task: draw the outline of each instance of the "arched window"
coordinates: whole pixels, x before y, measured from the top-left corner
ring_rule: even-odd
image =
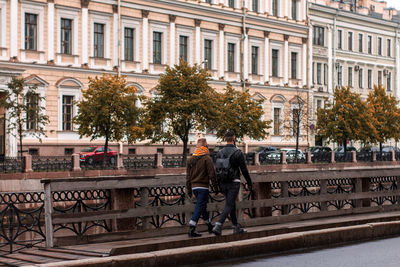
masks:
[[[273,121],[272,134],[274,136],[278,136],[283,135],[283,123],[284,111],[284,107],[286,100],[285,96],[279,95],[274,95],[271,99],[271,117]]]
[[[128,83],[127,86],[131,86],[135,87],[137,91],[136,90],[136,94],[137,96],[141,96],[143,95],[145,90],[144,89],[140,84],[134,83]],[[140,108],[142,107],[142,103],[141,100],[138,99],[135,104],[136,106],[136,107]]]

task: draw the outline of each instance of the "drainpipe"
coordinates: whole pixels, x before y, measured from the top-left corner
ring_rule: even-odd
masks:
[[[246,32],[246,12],[245,1],[243,0],[242,3],[242,12],[243,10],[242,19],[242,29],[241,48],[240,54],[241,62],[241,75],[240,73],[241,78],[241,82],[242,90],[244,91],[246,90],[245,86],[244,73],[244,43],[247,37]]]
[[[120,1],[122,0],[118,0],[118,75],[119,78],[121,74],[121,39],[121,3]]]

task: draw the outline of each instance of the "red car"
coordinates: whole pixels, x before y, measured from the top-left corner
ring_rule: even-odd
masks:
[[[102,161],[104,156],[104,146],[99,146],[95,147],[89,147],[84,149],[80,152],[79,153],[81,162],[86,162],[91,165],[98,162]],[[107,155],[111,164],[115,164],[118,151],[114,151],[109,148],[108,149]]]

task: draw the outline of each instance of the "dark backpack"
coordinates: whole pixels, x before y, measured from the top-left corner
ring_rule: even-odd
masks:
[[[234,171],[232,167],[231,166],[230,160],[233,154],[240,150],[236,148],[229,154],[227,154],[221,153],[222,157],[217,157],[215,165],[216,171],[216,175],[218,183],[228,183],[233,181],[234,175]]]

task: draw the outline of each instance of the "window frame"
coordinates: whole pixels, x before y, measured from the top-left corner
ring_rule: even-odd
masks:
[[[271,51],[271,76],[274,77],[280,77],[280,60],[280,49],[272,48]],[[276,63],[274,67],[274,64],[274,58],[276,58]],[[276,57],[274,57],[274,53],[276,50]]]
[[[348,47],[348,51],[353,51],[353,32],[349,31],[348,34],[348,41],[347,43]]]
[[[368,37],[367,43],[368,49],[367,53],[369,54],[373,54],[373,39],[372,35],[368,35],[367,39]]]
[[[387,41],[387,57],[391,57],[392,55],[392,50],[391,39],[388,38]]]
[[[189,37],[185,35],[178,35],[178,47],[179,59],[181,59],[181,57],[184,61],[188,62],[189,56],[188,58],[189,50]],[[183,43],[180,41],[185,40],[185,42]]]
[[[259,75],[260,71],[259,65],[260,57],[260,46],[252,45],[251,46],[251,74],[254,75]]]
[[[353,67],[351,66],[349,66],[348,69],[347,85],[352,88],[353,86]]]
[[[123,32],[124,36],[123,41],[124,39],[124,50],[123,48],[124,54],[123,59],[126,61],[135,61],[135,42],[136,30],[135,28],[127,27],[123,27]],[[127,36],[127,31],[129,31],[133,34],[131,36]]]
[[[363,89],[363,68],[359,68],[358,73],[358,85],[360,89]]]
[[[227,42],[227,71],[230,72],[235,72],[235,65],[236,47],[236,43]]]
[[[382,56],[382,47],[383,49],[382,44],[382,37],[378,37],[377,40],[377,55]]]
[[[321,26],[315,25],[313,27],[313,45],[324,46],[325,36],[325,28]]]
[[[361,33],[359,33],[358,36],[358,52],[363,53],[363,41],[364,35]]]
[[[368,89],[372,89],[373,72],[372,69],[368,69],[367,76],[368,76],[368,80],[367,83]]]
[[[151,42],[152,50],[152,56],[151,54],[153,64],[162,64],[163,60],[163,44],[163,37],[164,33],[162,32],[156,31],[152,31],[152,44]],[[156,40],[156,37],[160,37],[158,38]]]
[[[38,51],[38,14],[27,12],[25,12],[24,15],[25,19],[24,20],[25,22],[24,27],[24,50],[37,51]],[[33,17],[34,17],[34,22],[35,23],[27,22],[27,17]],[[29,34],[32,30],[34,35],[35,36],[30,36]],[[30,44],[32,40],[32,46],[31,48]],[[31,18],[28,20],[30,21],[32,19]],[[32,28],[30,27],[28,26],[32,26]]]
[[[60,52],[61,54],[72,55],[73,47],[73,23],[74,23],[73,19],[61,17],[60,20]],[[70,21],[70,28],[63,28],[63,21],[68,21],[66,20]],[[63,40],[67,31],[69,31],[69,41],[67,41]],[[69,44],[67,45],[69,46],[65,46],[65,43]],[[69,48],[70,49],[65,49],[65,47]]]
[[[342,51],[343,47],[343,38],[342,40],[343,36],[343,30],[339,29],[338,30],[338,41],[337,45],[338,49],[341,49]]]

